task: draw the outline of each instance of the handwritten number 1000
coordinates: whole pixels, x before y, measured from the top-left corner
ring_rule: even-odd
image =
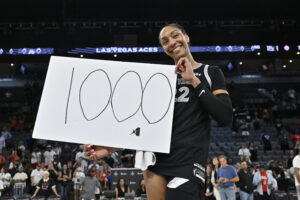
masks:
[[[140,109],[144,117],[148,122],[150,124],[154,124],[160,122],[167,114],[169,110],[173,97],[173,93],[171,85],[169,80],[167,76],[162,73],[156,73],[151,76],[147,81],[143,88],[141,77],[137,72],[133,71],[128,71],[121,76],[119,78],[113,87],[109,76],[105,70],[101,69],[96,70],[92,71],[85,77],[80,86],[79,91],[79,102],[81,111],[83,116],[86,121],[92,121],[96,119],[104,113],[110,105],[112,109],[112,113],[117,122],[121,123],[129,119],[137,114]],[[86,99],[85,89],[89,86],[89,81],[96,78],[98,81],[97,77],[101,76],[101,81],[107,83],[100,86],[106,88],[104,89],[108,91],[109,95],[103,96],[105,104],[98,110],[97,109],[97,114],[90,115],[85,107],[89,106],[96,106],[83,103],[83,99]],[[135,89],[138,90],[135,105],[130,106],[130,110],[126,111],[123,115],[120,114],[121,110],[126,110],[126,107],[120,108],[117,103],[123,100],[120,99],[119,92],[123,92],[125,91],[120,91],[122,84],[127,84],[128,80],[134,81]],[[68,116],[70,97],[72,92],[73,81],[75,72],[74,68],[72,69],[65,114],[65,125],[68,121]],[[161,106],[157,108],[157,105],[153,105],[154,103],[150,100],[156,97],[159,92],[164,87],[164,93],[168,98],[160,99],[159,101],[163,102]],[[160,88],[155,87],[158,81]],[[127,88],[129,93],[132,88]],[[133,103],[131,101],[127,99],[128,103]],[[161,108],[158,110],[156,109]]]

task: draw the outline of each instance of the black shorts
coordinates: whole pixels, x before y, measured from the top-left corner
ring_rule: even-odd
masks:
[[[166,200],[186,200],[184,199],[191,200],[204,200],[204,194],[203,190],[199,184],[190,180],[182,184],[175,188],[171,188],[167,186],[166,193]],[[168,184],[175,178],[172,178],[168,177]]]

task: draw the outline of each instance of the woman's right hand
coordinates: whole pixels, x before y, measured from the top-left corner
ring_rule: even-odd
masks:
[[[93,145],[89,144],[85,144],[84,147],[84,151],[85,155],[86,155],[92,160],[96,160],[96,159],[105,157],[109,155],[110,153],[111,152],[119,150],[118,148],[106,147]]]

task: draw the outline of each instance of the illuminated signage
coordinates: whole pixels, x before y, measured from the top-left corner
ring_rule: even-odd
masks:
[[[0,48],[0,55],[50,55],[54,54],[54,48],[14,48],[6,49]]]

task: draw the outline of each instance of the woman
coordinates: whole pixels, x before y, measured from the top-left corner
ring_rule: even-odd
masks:
[[[118,182],[118,184],[116,188],[115,187],[116,196],[116,200],[118,200],[119,197],[125,197],[125,193],[130,193],[130,189],[129,186],[125,185],[125,180],[124,178],[120,178]]]
[[[256,162],[257,160],[257,156],[258,148],[253,145],[255,144],[251,142],[249,146],[249,150],[251,155],[250,154],[250,159],[252,162]]]
[[[59,172],[56,170],[55,169],[52,163],[49,163],[48,167],[47,171],[48,169],[49,174],[49,178],[51,178],[54,182],[54,184],[56,184],[58,175],[59,175]]]
[[[79,167],[77,167],[74,172],[73,174],[74,190],[74,200],[78,200],[79,194],[80,196],[80,191],[83,179],[85,178],[85,174],[83,173],[81,168]]]
[[[210,119],[209,115],[221,125],[226,125],[231,123],[232,119],[232,107],[230,98],[227,91],[223,73],[218,67],[214,66],[204,65],[195,61],[191,54],[189,47],[190,39],[183,27],[177,24],[169,24],[162,28],[159,34],[159,41],[167,55],[173,59],[176,66],[174,71],[178,74],[174,112],[170,152],[169,154],[155,153],[156,159],[156,163],[143,172],[147,190],[147,194],[148,200],[155,200],[170,199],[174,200],[181,199],[197,200],[204,196],[204,183],[205,167],[210,140]],[[94,158],[106,155],[114,149],[110,148],[97,147],[86,145],[85,149],[90,158]]]
[[[209,165],[207,165],[206,170],[205,189],[205,200],[215,200],[215,198],[213,194],[213,187],[214,187],[211,180],[212,178],[211,173],[212,175],[212,167],[209,163]]]
[[[3,187],[4,189],[2,193],[2,196],[9,195],[10,191],[10,183],[12,178],[10,173],[6,170],[8,169],[4,167],[2,167],[0,175],[0,179],[3,183]]]
[[[146,188],[144,179],[141,179],[139,184],[139,188],[138,186],[136,194],[137,197],[141,197],[142,194],[146,194]]]
[[[214,196],[216,199],[217,200],[221,200],[219,189],[219,184],[217,183],[218,177],[217,179],[217,175],[220,165],[218,157],[214,157],[212,161],[213,165],[212,176],[211,174],[212,179],[213,180],[211,180],[214,187],[213,190]]]
[[[100,174],[100,180],[101,186],[103,190],[108,190],[110,188],[110,184],[107,178],[109,175],[108,166],[109,165],[105,164],[103,165],[103,169]]]
[[[68,170],[67,164],[64,164],[62,169],[59,173],[58,179],[59,183],[60,192],[60,196],[63,197],[68,200],[69,198],[69,185],[71,184],[69,184],[72,178],[71,171]]]

